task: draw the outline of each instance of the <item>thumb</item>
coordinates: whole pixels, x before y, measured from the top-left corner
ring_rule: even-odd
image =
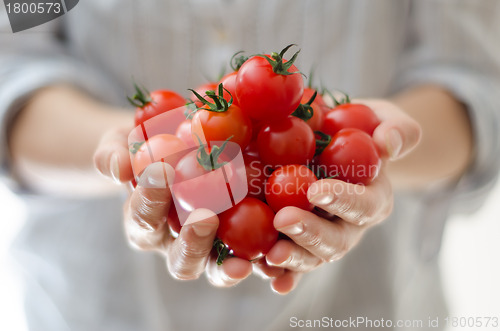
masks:
[[[119,183],[123,183],[131,180],[133,176],[128,147],[128,129],[113,129],[104,134],[100,141],[93,158],[95,166],[99,172]]]
[[[421,138],[422,132],[420,124],[408,115],[398,106],[391,102],[383,100],[363,100],[363,102],[372,108],[381,121],[373,133],[373,138],[383,158],[388,158],[392,160],[396,160],[401,158],[413,150],[418,144]]]

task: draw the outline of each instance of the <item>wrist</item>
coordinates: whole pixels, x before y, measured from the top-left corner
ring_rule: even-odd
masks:
[[[97,175],[93,167],[93,154],[101,138],[110,128],[123,127],[133,129],[133,113],[105,104],[94,99],[90,96],[71,86],[59,85],[44,88],[36,92],[11,124],[11,129],[9,137],[9,147],[11,158],[12,170],[20,180],[31,184],[35,182],[34,178],[44,178],[43,185],[37,185],[43,188],[49,186],[51,182],[57,183],[57,188],[63,183],[72,183],[77,186],[89,181],[94,176],[101,180]]]

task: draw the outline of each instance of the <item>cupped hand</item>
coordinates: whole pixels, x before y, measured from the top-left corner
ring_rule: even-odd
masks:
[[[279,240],[267,254],[264,268],[274,267],[282,270],[281,275],[273,271],[278,276],[272,277],[271,286],[278,293],[285,294],[293,290],[298,283],[302,274],[310,271],[324,263],[338,260],[350,251],[361,239],[364,233],[370,228],[386,219],[390,215],[393,205],[393,193],[391,184],[386,174],[384,165],[388,162],[399,159],[413,150],[420,140],[421,130],[419,124],[407,115],[399,108],[388,100],[356,100],[368,105],[375,111],[381,122],[372,135],[383,160],[383,165],[378,176],[371,184],[366,186],[348,183],[334,179],[323,179],[312,184],[308,190],[308,199],[319,212],[314,213],[293,207],[282,208],[275,216],[274,225],[277,230],[288,236],[292,240]]]
[[[226,259],[220,267],[215,263],[215,259],[211,254],[213,243],[219,223],[217,215],[206,209],[199,209],[192,212],[187,219],[176,239],[172,234],[167,222],[167,216],[170,208],[174,208],[168,184],[173,182],[175,174],[174,169],[166,163],[157,162],[148,166],[138,179],[136,188],[131,190],[128,198],[124,205],[124,223],[127,236],[130,244],[137,249],[157,251],[165,257],[167,269],[175,279],[186,280],[197,279],[206,271],[207,278],[214,286],[225,287],[234,285],[250,275],[252,271],[251,262],[234,257]],[[113,129],[103,136],[94,156],[95,165],[101,173],[113,179],[117,182],[127,184],[133,179],[133,175],[127,143],[128,129]]]
[[[311,271],[323,263],[335,261],[342,257],[359,242],[366,230],[387,218],[392,210],[393,200],[392,188],[383,166],[379,175],[370,185],[364,186],[346,183],[335,179],[324,179],[316,182],[308,189],[308,199],[321,213],[313,213],[292,207],[282,208],[275,217],[274,224],[277,230],[287,235],[292,240],[279,240],[265,258],[253,263],[253,270],[271,279],[271,288],[282,295],[296,288],[302,274]],[[210,254],[218,223],[217,215],[208,210],[196,210],[190,216],[175,239],[171,235],[166,220],[171,203],[171,198],[167,183],[173,179],[174,171],[168,164],[156,163],[149,166],[140,177],[137,187],[131,194],[124,207],[126,229],[130,243],[140,249],[160,251],[166,257],[167,268],[173,277],[180,279],[195,279],[205,272],[210,282],[217,286],[232,286],[248,276],[252,270],[252,263],[235,257],[226,259],[222,266],[217,266],[214,257]],[[421,134],[421,126],[390,101],[373,99],[360,101],[372,107],[382,122],[373,133],[373,138],[385,163],[401,158],[408,153],[418,144]],[[96,167],[105,175],[121,183],[129,182],[133,176],[127,145],[128,130],[113,130],[104,136],[95,154]]]

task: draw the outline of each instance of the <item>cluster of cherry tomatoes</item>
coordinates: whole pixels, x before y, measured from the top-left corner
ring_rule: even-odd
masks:
[[[137,107],[135,119],[136,126],[144,125],[145,121],[170,110],[185,106],[185,119],[177,128],[175,134],[157,134],[147,137],[147,144],[141,142],[131,145],[133,169],[139,175],[150,163],[161,160],[170,164],[175,170],[175,183],[204,176],[203,187],[191,186],[188,191],[176,193],[187,195],[204,194],[209,205],[216,206],[227,187],[211,187],[206,176],[232,161],[223,154],[227,142],[235,143],[242,150],[248,190],[245,197],[235,205],[219,214],[220,223],[215,246],[219,254],[219,263],[228,253],[251,261],[266,255],[278,238],[278,233],[273,225],[274,214],[284,207],[293,206],[313,212],[314,208],[307,198],[307,188],[318,179],[334,178],[355,184],[367,185],[376,177],[381,163],[379,154],[371,136],[380,122],[372,110],[364,104],[351,103],[347,95],[340,103],[330,93],[332,105],[327,105],[325,94],[304,85],[304,77],[294,64],[299,52],[294,53],[289,61],[284,58],[285,54],[293,45],[289,45],[279,53],[275,53],[245,57],[238,54],[231,59],[232,72],[224,76],[219,82],[207,84],[191,91],[191,99],[186,107],[186,99],[174,91],[160,90],[151,93],[136,87],[137,93],[129,100]],[[175,208],[171,208],[167,220],[173,232],[178,233],[181,229]]]

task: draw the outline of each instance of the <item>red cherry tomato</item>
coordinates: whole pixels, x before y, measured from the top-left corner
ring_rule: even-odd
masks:
[[[224,99],[229,102],[232,95],[233,101],[233,105],[238,105],[238,101],[236,95],[236,83],[237,71],[234,71],[224,76],[219,82],[219,84],[222,83],[225,89],[223,95]]]
[[[173,235],[177,237],[180,232],[181,228],[180,222],[174,203],[172,203],[170,207],[169,212],[167,218],[167,224],[168,224]]]
[[[297,68],[293,65],[286,71],[291,72],[297,72],[297,73],[286,75],[275,73],[271,65],[265,58],[258,56],[254,56],[246,61],[239,70],[236,79],[236,93],[239,105],[246,114],[251,118],[259,120],[277,120],[286,118],[296,109],[300,102],[303,92],[303,79]]]
[[[176,131],[175,135],[179,138],[184,142],[185,142],[188,147],[193,147],[197,145],[193,139],[192,137],[191,130],[191,120],[186,120],[182,122],[181,122]]]
[[[355,128],[363,131],[372,136],[374,130],[380,123],[380,121],[371,108],[363,104],[344,103],[326,112],[323,124],[321,131],[327,134],[332,135],[336,134],[339,131],[346,128]]]
[[[365,132],[358,129],[343,129],[333,136],[331,141],[321,154],[319,158],[319,163],[327,177],[333,177],[350,183],[368,185],[375,179],[381,166],[381,160],[376,146],[371,136]]]
[[[288,166],[281,167],[274,171],[268,179],[266,183],[265,197],[268,204],[276,213],[285,206],[294,206],[302,209],[311,211],[314,207],[307,198],[307,191],[310,185],[318,179],[309,168],[303,165],[286,165]]]
[[[322,129],[324,118],[324,113],[322,108],[313,102],[311,106],[313,110],[313,117],[306,121],[306,123],[310,126],[313,131],[317,131]]]
[[[137,106],[134,120],[135,126],[139,126],[144,122],[155,116],[165,112],[186,105],[186,100],[182,96],[175,92],[170,90],[161,90],[153,91],[148,96],[147,91],[137,88],[136,95],[129,99],[133,104]]]
[[[291,116],[279,121],[270,123],[263,126],[257,138],[257,145],[260,158],[266,164],[275,167],[282,165],[295,164],[306,164],[311,161],[315,153],[315,138],[314,133],[310,127],[302,120],[295,117]]]
[[[204,143],[210,144],[211,141],[224,141],[230,138],[230,140],[240,145],[241,149],[244,150],[250,142],[252,135],[252,128],[250,119],[248,118],[238,106],[232,105],[225,111],[219,112],[210,111],[205,109],[201,109],[197,111],[192,120],[192,139],[198,143],[198,138]]]
[[[252,141],[255,141],[257,138],[260,131],[262,127],[268,123],[267,121],[260,121],[253,119],[251,119],[252,125]]]
[[[259,157],[258,151],[257,142],[256,140],[251,140],[249,144],[245,150],[244,151],[245,154],[250,155],[255,157]]]
[[[328,108],[328,106],[324,100],[322,95],[316,89],[308,87],[305,87],[304,90],[303,96],[303,100],[306,100],[306,102],[311,98],[315,91],[317,94],[314,101],[316,104],[324,109]]]
[[[149,140],[141,144],[137,150],[133,152],[132,166],[133,166],[134,175],[139,176],[142,172],[149,164],[160,161],[170,164],[174,168],[178,161],[189,151],[189,147],[180,139],[174,135],[166,134],[160,134],[151,137]]]
[[[273,227],[274,213],[264,202],[254,198],[248,197],[232,208],[219,214],[219,227],[217,233],[217,237],[232,250],[233,255],[248,260],[254,260],[263,256],[270,250],[277,240],[278,236],[278,231]]]
[[[313,131],[321,130],[323,125],[324,119],[324,113],[327,108],[326,104],[323,99],[321,95],[318,93],[315,98],[311,105],[313,112],[313,117],[305,122],[311,127]],[[304,104],[308,102],[312,96],[314,94],[315,90],[311,88],[305,88],[303,96],[301,100],[301,104]]]
[[[226,155],[221,155],[215,162],[219,163],[228,162],[222,167],[215,167],[215,169],[208,169],[201,165],[198,159],[199,149],[190,152],[183,157],[177,164],[175,171],[175,183],[172,189],[172,193],[183,208],[189,212],[199,208],[207,208],[217,213],[226,209],[232,205],[231,191],[229,184],[234,188],[239,188],[244,187],[247,183],[245,175],[230,161]]]
[[[251,155],[247,154],[243,154],[247,179],[248,189],[247,196],[256,198],[263,201],[265,200],[265,183],[267,176],[265,167],[258,157]]]
[[[218,83],[214,82],[209,82],[204,84],[203,84],[194,89],[194,91],[195,91],[201,95],[204,96],[206,95],[206,91],[212,91],[217,89]],[[190,100],[195,100],[196,103],[197,97],[191,92],[189,96]]]

